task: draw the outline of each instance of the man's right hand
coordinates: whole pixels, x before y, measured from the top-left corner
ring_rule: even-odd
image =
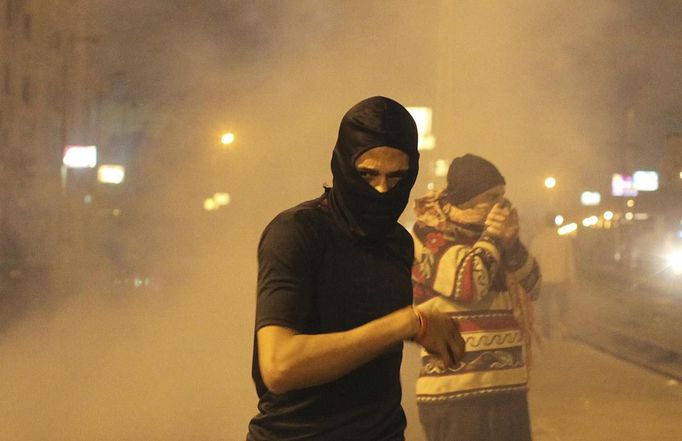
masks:
[[[417,340],[417,343],[424,347],[428,352],[440,358],[444,363],[447,368],[455,368],[463,358],[465,351],[465,342],[460,333],[458,327],[457,322],[445,314],[438,312],[419,309],[425,317],[427,322],[427,328],[426,333]]]

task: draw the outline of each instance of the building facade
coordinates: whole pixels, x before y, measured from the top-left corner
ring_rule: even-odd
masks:
[[[67,213],[65,178],[62,168],[62,153],[65,145],[89,142],[91,135],[91,106],[96,89],[95,78],[88,64],[89,55],[97,41],[91,34],[86,2],[79,0],[0,0],[0,243],[0,265],[4,272],[32,272],[37,278],[53,276],[63,258],[63,250],[74,244],[73,213]]]

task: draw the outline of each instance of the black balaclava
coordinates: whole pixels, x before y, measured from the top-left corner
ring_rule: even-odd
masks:
[[[418,135],[415,122],[407,110],[400,104],[388,98],[378,96],[366,99],[353,106],[344,116],[341,122],[337,142],[332,156],[331,165],[333,176],[333,187],[328,193],[331,211],[340,226],[353,237],[369,242],[379,242],[393,231],[401,214],[406,207],[411,189],[417,177],[419,154],[417,148]],[[370,148],[386,146],[395,148],[406,153],[409,158],[409,170],[395,186],[385,193],[380,193],[361,177],[355,166],[356,159]]]

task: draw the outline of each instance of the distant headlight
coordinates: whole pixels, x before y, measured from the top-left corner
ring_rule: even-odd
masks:
[[[668,267],[676,274],[682,274],[682,250],[678,250],[672,252],[668,254],[666,259]]]

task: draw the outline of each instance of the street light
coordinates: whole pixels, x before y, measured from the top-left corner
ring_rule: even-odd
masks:
[[[554,198],[555,200],[555,193],[554,191],[550,191],[546,193],[546,195],[548,199],[547,203],[550,210],[554,210],[555,203]],[[550,176],[550,177],[545,178],[544,183],[544,187],[545,185],[546,189],[551,190],[555,187],[557,182],[555,178]]]
[[[111,184],[120,184],[124,181],[125,177],[125,167],[121,165],[115,164],[102,164],[98,169],[98,180],[100,183]]]
[[[225,206],[229,204],[231,200],[230,193],[222,192],[215,192],[213,198],[207,198],[204,202],[204,209],[207,211],[211,211],[218,210],[221,206]],[[211,169],[212,186],[214,191],[219,189],[219,181],[218,177],[219,167],[219,155],[222,155],[224,152],[219,151],[220,149],[213,147]],[[220,140],[221,144],[226,147],[230,145],[235,141],[236,137],[233,132],[226,132],[221,135]]]
[[[666,258],[668,266],[672,268],[673,272],[676,274],[682,274],[682,251],[678,250],[670,253]]]
[[[232,144],[235,140],[235,135],[231,132],[225,132],[221,137],[221,143],[226,146]]]
[[[97,147],[93,145],[89,146],[70,145],[65,147],[62,160],[63,166],[70,168],[95,168],[97,164]]]
[[[224,192],[214,193],[213,199],[218,206],[224,206],[228,205],[231,201],[231,195],[228,193]]]
[[[204,210],[209,211],[213,211],[218,209],[218,205],[214,199],[212,198],[208,198],[204,200],[204,205],[203,203]]]
[[[597,225],[599,221],[598,217],[596,216],[590,216],[590,217],[583,219],[582,224],[584,227],[588,227]]]
[[[569,234],[575,232],[577,229],[577,224],[575,223],[570,223],[558,228],[557,233],[561,236]]]

